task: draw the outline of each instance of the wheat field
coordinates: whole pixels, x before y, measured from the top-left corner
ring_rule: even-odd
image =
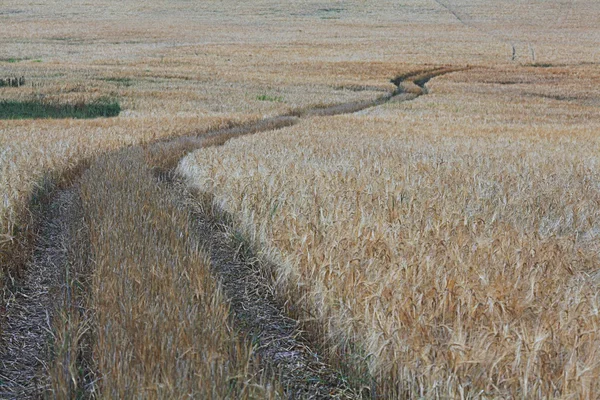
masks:
[[[25,77],[23,87],[0,87],[0,105],[34,103],[76,107],[101,101],[118,102],[121,113],[113,118],[0,119],[0,363],[9,338],[3,333],[11,323],[9,310],[34,268],[38,197],[49,180],[76,192],[81,214],[69,229],[84,243],[68,250],[72,268],[82,276],[66,278],[66,293],[81,292],[78,298],[56,296],[56,314],[51,318],[53,359],[44,367],[49,397],[81,396],[143,398],[281,398],[285,390],[257,361],[256,348],[238,327],[204,250],[187,227],[192,218],[176,206],[175,195],[156,182],[156,172],[178,160],[177,178],[214,203],[240,237],[249,242],[263,265],[273,265],[275,295],[326,354],[328,362],[381,398],[596,398],[600,392],[598,265],[598,174],[600,2],[592,0],[511,1],[501,0],[310,1],[289,3],[272,0],[176,2],[162,0],[109,2],[5,0],[0,7],[0,78]],[[442,69],[447,73],[429,80],[423,90],[409,82],[401,88],[423,95],[409,102],[392,101],[348,115],[312,117],[305,110],[375,100],[396,90],[393,78]],[[298,116],[294,126],[235,139],[236,134],[156,149],[152,143],[238,126],[280,116]],[[7,383],[0,367],[0,398]]]
[[[283,298],[297,298],[297,290],[306,293],[300,304],[327,329],[327,342],[346,349],[355,346],[389,396],[460,397],[595,397],[598,392],[599,356],[598,249],[598,141],[597,96],[586,90],[572,90],[573,80],[560,77],[561,69],[542,72],[524,69],[517,71],[470,70],[432,80],[429,95],[408,103],[371,109],[358,116],[316,118],[280,132],[233,140],[222,148],[200,150],[181,161],[179,171],[193,185],[216,196],[215,203],[236,217],[266,256],[280,263],[279,280]],[[598,84],[597,72],[585,67],[576,83],[591,88]]]

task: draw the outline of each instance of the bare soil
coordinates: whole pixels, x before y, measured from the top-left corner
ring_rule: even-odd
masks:
[[[61,298],[67,287],[64,274],[68,271],[69,255],[73,241],[71,225],[81,220],[81,210],[77,190],[73,187],[56,193],[49,204],[44,207],[40,224],[41,229],[30,261],[27,266],[25,278],[12,287],[12,292],[6,307],[6,320],[2,337],[3,346],[0,355],[0,398],[26,398],[39,397],[48,390],[47,374],[52,351],[50,347],[53,342],[53,319],[60,303],[57,299]]]

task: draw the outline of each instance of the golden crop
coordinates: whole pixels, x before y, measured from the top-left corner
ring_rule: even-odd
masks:
[[[77,391],[77,368],[71,355],[84,346],[99,378],[98,392],[105,396],[275,396],[277,391],[254,369],[251,350],[232,327],[222,295],[209,272],[203,254],[177,226],[187,224],[187,217],[164,199],[169,195],[153,184],[149,166],[169,166],[182,149],[220,143],[224,138],[157,148],[143,159],[140,149],[114,154],[121,149],[323,106],[374,99],[396,88],[389,80],[406,73],[443,67],[469,68],[428,82],[428,94],[411,102],[387,104],[346,116],[311,118],[285,130],[232,140],[223,147],[199,150],[182,160],[177,171],[231,214],[266,258],[277,262],[279,301],[293,305],[322,340],[332,359],[368,368],[386,397],[596,397],[598,393],[598,231],[598,110],[600,2],[594,0],[537,2],[444,0],[302,2],[209,0],[197,2],[146,1],[44,2],[5,0],[0,8],[0,79],[24,76],[25,87],[0,87],[0,100],[80,104],[106,98],[118,100],[123,112],[116,118],[84,120],[0,120],[0,311],[9,301],[32,250],[32,197],[45,176],[56,177],[88,160],[80,185],[85,226],[91,230],[86,252],[95,268],[86,284],[85,316],[65,301],[52,324],[60,346],[50,372],[54,393],[67,396]],[[220,322],[213,332],[202,325],[205,317]],[[155,226],[165,227],[165,237],[153,237]],[[83,344],[83,331],[96,339]]]
[[[599,176],[597,172],[600,121],[596,118],[597,98],[590,92],[573,90],[573,81],[560,68],[542,73],[532,68],[515,71],[474,70],[436,79],[430,83],[430,94],[408,103],[389,104],[351,116],[316,118],[285,130],[232,140],[221,148],[201,149],[181,161],[178,171],[200,190],[216,194],[216,204],[236,217],[267,255],[279,262],[280,287],[284,298],[298,298],[298,290],[307,296],[299,301],[321,323],[333,348],[356,348],[389,397],[407,394],[429,397],[486,396],[543,397],[596,396],[600,390],[596,377],[600,372],[598,294]],[[598,83],[598,74],[583,66],[578,85],[591,88]]]
[[[94,385],[96,392],[107,398],[180,398],[184,397],[209,398],[268,398],[273,395],[273,387],[261,382],[251,358],[252,350],[240,340],[230,323],[229,310],[216,283],[210,273],[208,260],[188,231],[190,225],[188,212],[178,209],[174,200],[161,189],[144,160],[143,153],[139,149],[120,152],[97,161],[83,174],[79,186],[82,202],[82,217],[88,230],[89,254],[80,254],[78,260],[89,256],[93,263],[93,272],[85,283],[88,288],[88,306],[93,312],[88,320],[81,320],[76,309],[56,320],[70,322],[61,326],[58,343],[73,346],[57,356],[56,366],[51,375],[53,388],[58,396],[72,397],[76,392],[69,381],[81,379],[74,356],[82,331],[93,330],[93,340],[86,360],[99,375]]]

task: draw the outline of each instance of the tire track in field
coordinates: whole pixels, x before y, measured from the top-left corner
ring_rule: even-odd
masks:
[[[52,318],[58,310],[63,296],[67,296],[68,286],[66,282],[74,240],[72,226],[81,220],[81,209],[76,188],[71,187],[59,191],[41,205],[38,237],[24,280],[12,288],[11,300],[6,306],[6,323],[3,332],[3,347],[0,353],[0,398],[15,399],[38,397],[49,391],[49,383],[45,373],[50,367],[52,347],[49,345],[54,337],[53,333]]]
[[[213,208],[210,193],[191,193],[175,174],[175,167],[185,152],[178,151],[176,157],[169,157],[176,162],[160,169],[157,174],[160,180],[169,187],[171,192],[179,193],[179,199],[193,216],[194,225],[191,230],[196,232],[200,244],[208,251],[214,273],[219,280],[235,317],[236,326],[252,338],[262,366],[277,378],[289,399],[355,399],[367,397],[376,397],[376,388],[373,382],[367,387],[349,383],[333,368],[328,365],[318,350],[318,345],[311,342],[304,332],[300,323],[289,316],[274,292],[275,285],[269,272],[275,266],[263,266],[248,245],[231,222],[232,218]],[[283,116],[262,121],[261,125],[270,125],[276,128],[257,129],[255,125],[250,125],[244,134],[269,131],[298,123],[303,119],[319,116],[330,116],[356,112],[392,101],[409,101],[427,93],[426,83],[433,78],[463,69],[442,67],[434,69],[417,71],[399,76],[390,81],[396,85],[396,90],[369,102],[350,102],[331,106],[298,110]],[[227,139],[240,135],[238,131],[226,130],[211,136],[216,138],[223,137]],[[161,150],[159,144],[149,151]],[[221,141],[213,145],[219,145],[225,143]]]
[[[227,296],[236,324],[258,344],[257,350],[261,364],[283,387],[288,398],[327,398],[348,399],[359,398],[364,394],[375,395],[375,388],[368,389],[369,393],[360,393],[361,388],[353,387],[340,377],[339,372],[327,365],[317,350],[317,346],[306,337],[297,321],[289,316],[273,294],[272,285],[252,259],[241,257],[239,250],[218,226],[223,226],[208,209],[186,201],[184,189],[173,181],[175,168],[179,160],[187,153],[202,147],[220,145],[235,137],[274,130],[299,123],[303,119],[319,116],[329,116],[356,112],[392,101],[409,101],[427,93],[426,83],[434,77],[466,69],[441,67],[401,75],[392,80],[398,89],[373,100],[345,103],[329,106],[297,110],[281,116],[231,128],[217,130],[200,135],[192,135],[156,142],[150,145],[133,147],[125,152],[145,149],[148,162],[161,182],[180,194],[179,205],[195,216],[196,240],[208,249],[215,276],[221,283]],[[48,377],[52,362],[53,320],[60,312],[64,297],[69,295],[65,278],[73,262],[73,230],[81,221],[81,200],[77,190],[77,182],[89,160],[62,177],[62,185],[54,182],[31,200],[30,209],[38,210],[35,216],[35,222],[23,236],[32,240],[33,253],[26,266],[24,276],[12,285],[13,293],[6,307],[3,324],[0,358],[0,398],[13,399],[51,397]],[[91,387],[79,388],[90,396]],[[82,371],[87,365],[79,365]]]

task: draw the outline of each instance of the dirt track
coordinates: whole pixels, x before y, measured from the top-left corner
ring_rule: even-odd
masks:
[[[74,241],[72,228],[81,221],[81,209],[76,188],[70,188],[58,192],[43,210],[40,235],[35,247],[33,258],[27,267],[27,274],[24,280],[15,286],[11,302],[7,306],[7,322],[4,333],[3,348],[0,357],[1,366],[0,375],[3,384],[0,388],[0,397],[13,398],[21,398],[32,397],[49,389],[42,373],[49,368],[50,354],[49,342],[53,337],[52,318],[61,304],[60,300],[68,289],[66,282]]]
[[[288,398],[357,398],[367,395],[374,395],[375,388],[369,388],[363,393],[342,380],[337,372],[324,363],[316,348],[302,332],[298,322],[288,316],[275,297],[267,276],[249,256],[240,257],[239,247],[223,232],[221,220],[206,207],[199,207],[197,202],[186,201],[185,190],[173,182],[173,168],[186,153],[200,147],[221,144],[233,137],[278,129],[299,123],[301,119],[316,116],[352,113],[392,101],[408,101],[427,93],[425,84],[433,77],[456,71],[457,69],[439,68],[405,75],[392,80],[399,89],[371,101],[340,104],[324,108],[300,110],[280,117],[263,120],[252,124],[216,131],[200,136],[181,137],[147,146],[145,150],[160,181],[181,194],[178,203],[194,216],[197,241],[208,249],[215,277],[221,281],[238,327],[257,343],[257,350],[264,368],[278,378]],[[41,228],[34,246],[35,251],[26,269],[26,276],[14,285],[13,295],[7,307],[7,317],[3,334],[3,351],[0,355],[0,398],[29,398],[42,396],[50,390],[46,377],[50,368],[54,318],[62,305],[61,299],[70,294],[66,292],[66,277],[75,256],[73,231],[81,221],[81,205],[76,186],[49,193],[51,201],[43,208],[38,221]]]

